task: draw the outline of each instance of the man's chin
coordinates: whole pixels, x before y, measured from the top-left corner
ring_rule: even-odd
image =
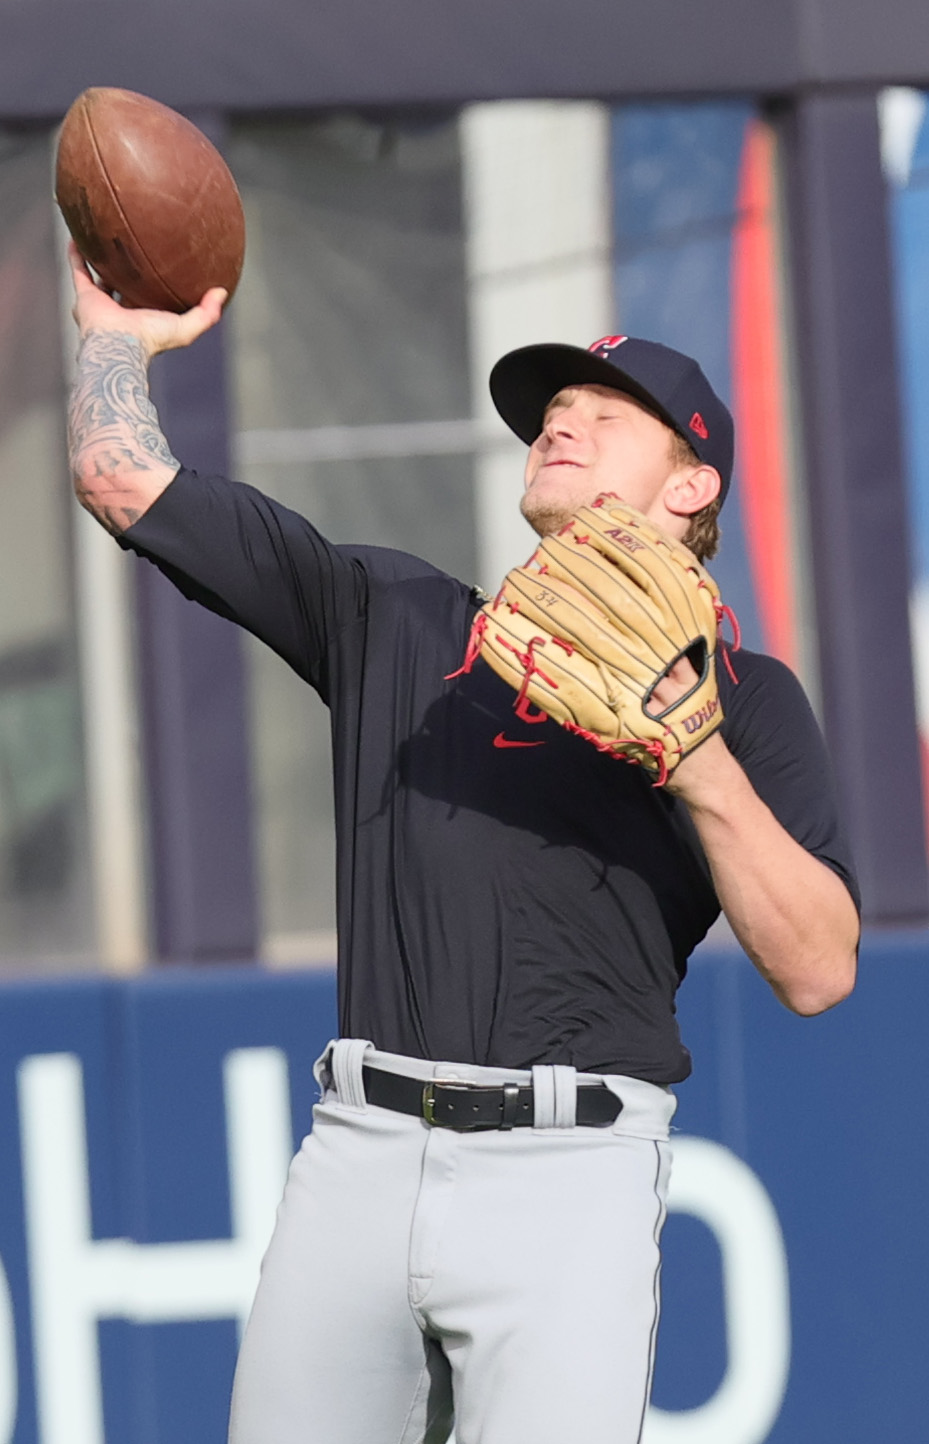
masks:
[[[574,507],[567,507],[565,503],[558,503],[535,496],[530,491],[523,494],[520,504],[520,509],[524,518],[540,537],[554,535],[564,527],[581,503]]]

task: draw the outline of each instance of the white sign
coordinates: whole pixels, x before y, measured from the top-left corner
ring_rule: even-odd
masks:
[[[790,1360],[790,1312],[787,1258],[779,1222],[772,1201],[755,1173],[731,1151],[702,1137],[675,1137],[668,1209],[696,1216],[714,1233],[721,1252],[728,1366],[716,1394],[697,1408],[675,1412],[650,1408],[642,1444],[764,1444],[778,1416],[786,1390]]]

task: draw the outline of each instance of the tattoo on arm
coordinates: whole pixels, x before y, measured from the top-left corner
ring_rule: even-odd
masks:
[[[69,455],[73,481],[79,500],[115,535],[125,530],[135,522],[170,481],[180,465],[169,449],[149,394],[146,357],[140,341],[130,334],[92,331],[84,337],[78,356],[78,375],[71,394],[68,418]]]

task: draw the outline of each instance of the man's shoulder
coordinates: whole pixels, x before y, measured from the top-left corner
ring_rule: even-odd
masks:
[[[725,739],[738,755],[744,750],[762,744],[766,748],[787,744],[790,738],[795,744],[820,745],[820,731],[812,706],[800,680],[791,668],[781,660],[769,654],[743,649],[736,651],[719,647],[717,654],[717,676],[724,719],[722,730]]]
[[[416,555],[392,548],[362,544],[343,543],[334,548],[343,558],[359,568],[365,575],[369,604],[377,604],[378,598],[389,605],[439,617],[458,612],[460,608],[480,605],[486,598],[479,588],[463,581]]]
[[[419,556],[392,548],[361,543],[338,543],[335,548],[345,557],[357,563],[371,576],[387,583],[420,580],[462,589],[466,585]]]
[[[761,691],[776,695],[786,693],[804,695],[801,681],[787,664],[772,655],[743,648],[736,650],[723,643],[716,652],[716,669],[722,703],[736,703],[740,697],[745,700]]]

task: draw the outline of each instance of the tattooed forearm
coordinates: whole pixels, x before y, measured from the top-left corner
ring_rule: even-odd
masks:
[[[69,453],[72,477],[79,500],[114,534],[125,530],[141,515],[172,479],[181,464],[174,458],[160,428],[158,416],[149,396],[146,355],[138,338],[126,333],[91,331],[83,339],[78,358],[78,371],[69,406]]]

